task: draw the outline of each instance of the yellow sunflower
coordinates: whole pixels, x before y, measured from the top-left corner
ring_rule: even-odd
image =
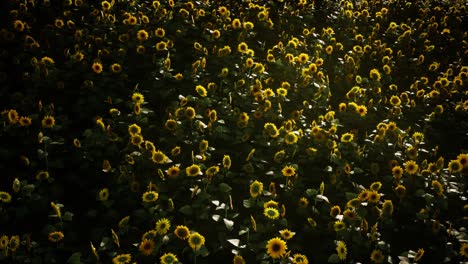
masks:
[[[372,251],[371,254],[370,258],[373,263],[381,263],[383,262],[385,257],[381,251],[377,249],[376,249]]]
[[[115,256],[112,260],[113,264],[126,264],[130,263],[131,259],[131,254],[122,254]]]
[[[155,241],[146,239],[142,241],[139,246],[139,250],[143,255],[148,256],[154,251],[155,247]]]
[[[263,183],[256,180],[250,184],[250,194],[252,198],[256,198],[257,197],[261,194],[263,193]]]
[[[193,250],[197,250],[201,248],[205,243],[205,239],[204,236],[203,236],[197,232],[190,234],[189,238],[188,236],[188,241],[189,245]]]
[[[189,228],[183,225],[180,225],[175,228],[174,233],[178,238],[182,240],[186,240],[189,236],[190,235],[190,231]]]
[[[158,199],[159,195],[157,192],[153,191],[148,191],[143,194],[142,197],[143,202],[148,203],[154,202]]]
[[[60,241],[64,238],[64,234],[60,231],[54,231],[48,234],[48,239],[50,242],[54,242],[55,243]]]
[[[192,166],[187,167],[185,171],[186,171],[187,176],[196,177],[194,176],[202,175],[201,169],[199,165],[195,164],[190,165]]]
[[[295,168],[291,166],[285,166],[282,170],[282,172],[283,176],[288,177],[294,176],[296,173]]]
[[[55,120],[53,116],[48,115],[43,118],[41,123],[44,128],[50,128],[54,127],[55,124]]]
[[[279,231],[280,234],[283,239],[288,240],[292,238],[295,234],[295,232],[290,231],[292,230],[286,229],[284,229]]]
[[[286,242],[281,239],[277,237],[270,239],[267,243],[266,247],[267,251],[267,253],[270,257],[274,259],[278,259],[282,257],[286,254],[287,246]]]
[[[301,254],[294,254],[292,262],[295,264],[309,264],[308,259],[305,255]]]
[[[338,256],[340,260],[345,260],[347,255],[347,247],[344,241],[338,241],[336,249]]]
[[[160,258],[161,264],[170,264],[179,263],[179,261],[176,255],[172,253],[164,253]]]
[[[264,207],[264,215],[268,218],[272,220],[278,219],[280,215],[278,209],[270,207],[266,207],[265,209]]]
[[[170,228],[171,225],[169,220],[166,218],[161,218],[163,219],[159,219],[156,223],[156,228],[157,233],[163,235],[167,233]]]
[[[172,166],[166,170],[166,174],[167,174],[169,178],[174,178],[178,177],[178,176],[180,172],[180,168],[178,166],[174,165],[175,166]]]

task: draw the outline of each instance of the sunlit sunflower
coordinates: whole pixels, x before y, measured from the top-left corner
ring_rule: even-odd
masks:
[[[279,231],[280,234],[283,239],[288,240],[292,238],[296,233],[291,231],[292,230],[286,229],[284,229]]]
[[[293,257],[292,262],[295,264],[307,264],[309,263],[308,259],[305,255],[301,254],[294,254]]]
[[[179,261],[176,255],[172,253],[164,253],[160,258],[161,264],[172,264],[179,263]]]
[[[233,264],[246,264],[246,262],[242,256],[240,255],[235,255],[233,259]]]
[[[285,166],[282,170],[282,172],[283,176],[288,177],[294,176],[296,173],[295,168],[291,166]]]
[[[382,252],[383,251],[381,251],[377,249],[376,249],[372,251],[370,258],[373,263],[381,263],[383,262],[385,257]]]
[[[140,244],[138,249],[143,255],[148,256],[154,251],[155,247],[155,243],[153,240],[145,239]]]
[[[155,231],[156,229],[157,233],[163,235],[167,233],[170,228],[171,225],[169,220],[166,218],[162,218],[157,221],[156,224]]]
[[[406,192],[406,187],[402,185],[399,185],[395,187],[394,191],[396,196],[401,199],[405,196]]]
[[[286,144],[291,145],[297,143],[298,139],[298,137],[295,132],[293,132],[291,131],[286,134],[284,139]]]
[[[144,98],[143,94],[136,92],[134,93],[133,93],[131,98],[134,103],[138,103],[140,104],[144,102]]]
[[[336,249],[339,259],[343,261],[344,260],[346,259],[347,253],[347,247],[344,241],[339,241],[338,240]]]
[[[188,238],[188,242],[190,247],[194,250],[198,250],[199,249],[205,244],[205,240],[204,236],[203,236],[197,232],[190,234]]]
[[[343,135],[342,133],[341,140],[340,138],[341,142],[346,143],[348,143],[352,141],[354,137],[354,135],[350,133],[344,133]]]
[[[201,85],[197,85],[195,88],[196,92],[202,97],[206,97],[207,96],[207,92],[206,88]]]
[[[449,173],[457,173],[462,171],[463,170],[463,166],[461,162],[460,163],[460,159],[455,159],[457,160],[451,160],[448,164],[448,169]]]
[[[287,246],[286,242],[281,239],[277,237],[270,239],[267,243],[266,247],[267,251],[267,253],[270,257],[274,259],[278,259],[282,257],[286,254]]]
[[[190,235],[190,231],[189,228],[183,225],[180,225],[175,228],[174,233],[178,238],[182,240],[186,240],[189,236]]]
[[[113,264],[127,264],[131,262],[131,254],[122,254],[115,256],[112,260]]]
[[[64,234],[60,231],[54,231],[48,234],[48,239],[51,243],[52,242],[56,243],[60,241],[64,238]]]
[[[109,190],[108,188],[104,188],[100,190],[98,194],[98,200],[101,201],[107,201],[109,197]]]
[[[202,175],[202,173],[199,165],[195,164],[192,164],[192,165],[186,168],[185,171],[188,177],[189,176],[194,177],[200,175]]]
[[[103,68],[102,64],[98,62],[94,62],[92,65],[92,69],[96,74],[100,74],[103,70]]]
[[[178,177],[178,176],[180,172],[180,168],[178,166],[174,165],[167,169],[166,173],[169,177],[170,178],[174,178]]]
[[[9,239],[7,235],[2,235],[0,238],[0,250],[1,250],[5,249],[8,245],[9,241]]]
[[[278,219],[280,215],[278,209],[270,207],[266,207],[265,209],[264,207],[264,215],[268,218],[272,220]]]
[[[157,192],[153,191],[150,191],[143,193],[142,198],[143,202],[148,203],[154,202],[158,199],[159,195]]]
[[[256,180],[250,184],[250,189],[249,187],[250,194],[252,198],[256,198],[257,197],[263,193],[263,183]]]
[[[11,195],[9,193],[2,191],[0,191],[0,201],[4,202],[2,203],[7,203],[11,202]]]
[[[368,202],[371,203],[377,203],[380,199],[380,194],[376,191],[369,191],[368,198]]]
[[[417,163],[415,161],[411,160],[407,161],[406,160],[405,166],[405,170],[408,174],[412,175],[416,173],[417,173],[418,169],[419,168]]]
[[[45,116],[42,120],[41,125],[42,123],[42,127],[46,128],[50,128],[54,127],[55,123],[55,118],[52,116],[49,115]]]
[[[152,152],[152,160],[154,163],[163,164],[167,162],[168,160],[167,156],[161,151],[159,150]]]
[[[346,223],[340,220],[334,222],[333,227],[336,232],[342,231],[342,230],[346,229]]]

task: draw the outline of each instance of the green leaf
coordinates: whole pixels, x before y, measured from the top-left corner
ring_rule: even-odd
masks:
[[[315,189],[307,189],[306,192],[305,192],[308,197],[312,197],[317,195],[318,193],[319,192]]]
[[[354,193],[350,192],[346,192],[345,195],[346,199],[349,200],[350,200],[356,197],[357,195]]]
[[[222,184],[219,184],[220,191],[223,192],[230,192],[232,189],[229,185],[225,183],[220,183]]]
[[[73,213],[72,213],[68,211],[66,211],[62,217],[63,220],[66,221],[71,221],[73,217]]]
[[[328,263],[339,263],[340,261],[340,260],[337,254],[332,254],[328,259]]]
[[[76,252],[74,253],[73,253],[67,261],[67,263],[74,264],[79,264],[83,263],[81,261],[81,257],[82,253],[80,252]]]
[[[185,215],[192,215],[192,208],[188,205],[186,205],[182,207],[179,210],[179,212]]]

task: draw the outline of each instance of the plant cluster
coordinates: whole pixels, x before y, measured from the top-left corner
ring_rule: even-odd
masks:
[[[468,66],[465,60],[468,50],[466,1],[386,1],[376,0],[306,1],[263,0],[226,1],[48,0],[10,0],[0,12],[0,82],[1,92],[0,169],[0,260],[16,263],[210,263],[228,260],[234,263],[426,263],[461,262],[468,260],[467,216],[468,130]]]

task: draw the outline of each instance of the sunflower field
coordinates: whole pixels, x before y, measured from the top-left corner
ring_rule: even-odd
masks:
[[[64,263],[162,263],[284,263],[466,263],[468,259],[468,65],[467,0],[342,0],[338,1],[310,0],[192,0],[3,0],[0,5],[0,263]]]

